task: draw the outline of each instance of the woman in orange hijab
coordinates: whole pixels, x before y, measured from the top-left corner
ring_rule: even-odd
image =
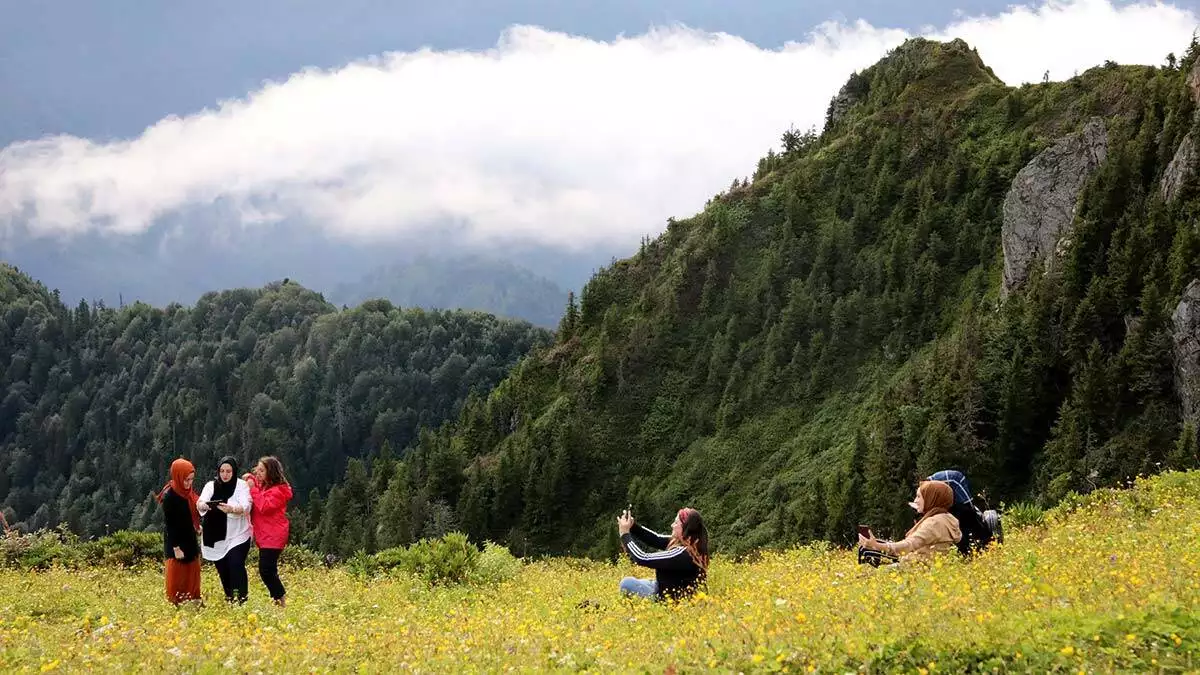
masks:
[[[183,602],[201,599],[201,588],[200,549],[197,537],[200,529],[200,520],[197,508],[198,495],[192,489],[195,471],[193,465],[187,460],[180,458],[171,463],[170,480],[158,495],[158,501],[162,504],[164,516],[164,553],[166,560],[166,593],[168,601],[176,605]]]
[[[942,552],[954,547],[962,537],[958,521],[949,511],[954,501],[952,488],[942,481],[926,481],[920,483],[914,500],[910,505],[922,516],[907,533],[903,540],[896,542],[882,542],[875,539],[873,535],[866,537],[859,535],[859,544],[863,549],[878,551],[894,557]]]

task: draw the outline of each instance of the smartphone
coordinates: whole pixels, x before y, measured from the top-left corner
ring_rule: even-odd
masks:
[[[866,538],[871,539],[872,537],[871,531],[869,527],[864,525],[858,525],[857,528],[858,534]]]
[[[223,500],[208,500],[207,503],[211,508],[220,504],[224,504],[227,503]]]

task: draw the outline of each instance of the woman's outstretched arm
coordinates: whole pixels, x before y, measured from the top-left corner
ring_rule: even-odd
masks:
[[[670,537],[651,530],[639,524],[635,523],[631,528],[630,533],[635,540],[643,544],[661,549],[666,549],[670,541]]]
[[[647,552],[642,549],[633,538],[632,533],[621,535],[622,542],[628,554],[633,562],[642,566],[658,570],[668,570],[685,571],[694,564],[690,554],[686,548],[679,547],[659,552]]]

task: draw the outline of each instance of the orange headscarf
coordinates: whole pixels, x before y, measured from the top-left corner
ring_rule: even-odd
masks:
[[[905,535],[911,535],[924,520],[933,516],[943,513],[948,513],[954,502],[953,490],[948,484],[940,481],[925,481],[920,483],[917,493],[922,497],[924,509],[921,517]]]
[[[193,489],[184,488],[184,481],[188,475],[194,473],[194,466],[186,459],[180,458],[173,461],[170,468],[170,480],[164,486],[157,497],[160,504],[164,497],[168,488],[178,495],[184,498],[188,503],[195,530],[200,530],[200,517],[197,509],[198,495]]]

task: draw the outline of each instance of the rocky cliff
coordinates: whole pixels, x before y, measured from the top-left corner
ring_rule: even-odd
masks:
[[[1108,134],[1102,118],[1091,118],[1081,131],[1061,139],[1040,153],[1017,174],[1006,197],[1003,208],[1002,243],[1004,255],[1004,273],[1002,296],[1006,296],[1025,282],[1036,263],[1044,262],[1049,269],[1052,253],[1067,233],[1074,219],[1079,196],[1088,178],[1104,163],[1108,147]]]
[[[1184,138],[1175,154],[1165,170],[1160,186],[1160,193],[1164,201],[1171,202],[1179,195],[1186,182],[1194,175],[1197,164],[1200,159],[1200,147],[1198,149],[1194,133],[1188,133]]]
[[[1200,162],[1200,145],[1197,141],[1195,130],[1186,135],[1164,172],[1160,187],[1160,193],[1164,201],[1171,202],[1179,195],[1186,182],[1193,177]],[[1187,84],[1192,94],[1193,101],[1198,107],[1196,115],[1200,116],[1200,59],[1194,65],[1187,80]]]
[[[1192,281],[1186,289],[1172,317],[1173,327],[1176,384],[1180,398],[1185,420],[1200,421],[1200,279]]]

